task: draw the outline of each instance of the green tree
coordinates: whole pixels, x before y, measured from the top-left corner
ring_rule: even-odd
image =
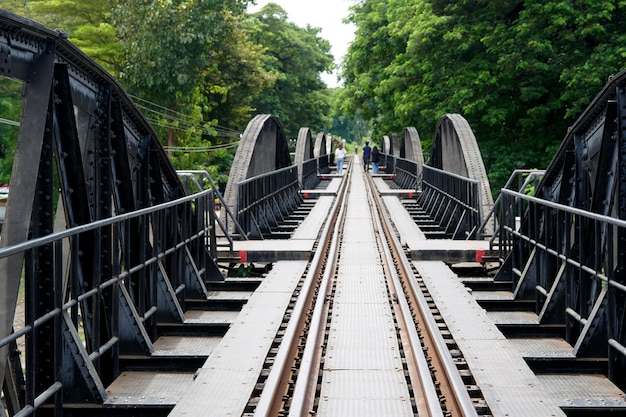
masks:
[[[329,115],[330,101],[328,89],[320,77],[320,73],[332,71],[333,58],[330,52],[330,43],[319,36],[320,29],[309,26],[301,28],[288,21],[286,13],[280,6],[270,3],[252,17],[250,32],[252,40],[266,49],[263,65],[266,71],[276,77],[273,87],[265,90],[253,99],[252,104],[258,112],[279,115],[287,136],[296,136],[300,127],[307,126],[320,131],[330,126],[331,122]]]
[[[18,132],[18,127],[21,117],[23,100],[22,99],[22,83],[4,77],[0,77],[0,184],[9,183],[12,170],[13,158]]]
[[[112,24],[112,13],[120,0],[28,0],[23,1],[13,1],[9,10],[33,19],[46,26],[66,32],[69,39],[84,52],[95,60],[107,70],[115,75],[121,58],[118,47],[116,30]]]
[[[461,113],[469,122],[475,132],[489,168],[494,166],[495,177],[490,173],[494,185],[501,185],[513,168],[546,166],[546,155],[566,134],[567,128],[595,95],[610,75],[622,69],[625,59],[626,3],[619,0],[594,1],[590,0],[505,0],[497,2],[482,0],[366,0],[353,7],[349,18],[357,27],[356,38],[343,65],[343,77],[346,81],[345,106],[353,113],[361,109],[365,118],[372,121],[374,138],[412,125],[417,128],[424,143],[432,136],[437,121],[444,113]],[[514,158],[502,158],[503,145],[520,153]]]

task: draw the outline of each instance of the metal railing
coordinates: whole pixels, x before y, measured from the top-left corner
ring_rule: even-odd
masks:
[[[283,222],[288,215],[299,206],[302,200],[298,178],[297,167],[293,165],[288,167],[247,179],[237,184],[237,207],[236,211],[238,223],[249,237],[262,239],[264,235],[271,235],[273,229]]]
[[[380,163],[381,167],[384,167],[384,172],[388,174],[392,174],[395,173],[396,162],[396,158],[392,155],[381,153],[380,156]]]
[[[513,171],[503,188],[504,189],[516,191],[528,195],[534,195],[534,191],[545,173],[545,170],[533,170],[519,169]],[[478,227],[477,238],[480,239],[490,237],[490,249],[495,250],[498,245],[499,225],[497,219],[502,206],[502,198],[500,194],[489,212],[484,218],[482,224]],[[493,233],[484,233],[487,228],[494,231]]]
[[[187,194],[195,193],[209,189],[214,191],[215,199],[215,203],[219,205],[218,209],[224,213],[224,216],[216,216],[215,219],[219,229],[218,237],[224,238],[227,243],[223,246],[227,246],[232,253],[233,249],[233,238],[229,231],[230,223],[232,223],[233,229],[239,233],[239,237],[245,240],[247,238],[243,230],[237,221],[235,215],[230,207],[226,203],[220,191],[207,171],[201,170],[178,170],[177,173]],[[217,247],[221,245],[218,240],[216,247],[212,247],[212,255],[216,258]]]
[[[313,189],[319,184],[321,179],[318,175],[318,170],[319,160],[323,159],[327,162],[326,156],[318,158],[310,159],[302,163],[302,183],[302,189],[309,190]]]
[[[500,228],[498,234],[500,257],[506,261],[496,276],[497,280],[511,279],[516,299],[535,300],[540,323],[565,324],[565,338],[572,345],[576,356],[608,358],[609,376],[614,380],[624,380],[626,369],[626,336],[624,330],[623,301],[626,297],[626,221],[586,211],[533,197],[513,190],[502,189],[499,215]]]
[[[153,350],[152,343],[158,336],[157,323],[183,323],[185,299],[208,299],[205,281],[224,279],[207,250],[215,241],[214,192],[205,190],[192,196],[94,222],[0,249],[0,267],[10,262],[23,262],[25,324],[16,326],[13,332],[0,338],[0,348],[10,349],[5,394],[9,415],[32,416],[43,403],[52,404],[58,411],[63,403],[100,403],[107,399],[106,387],[120,374],[120,359],[122,355],[149,356]],[[94,257],[84,255],[87,248],[93,248]]]
[[[428,166],[424,166],[422,177],[422,191],[417,201],[420,205],[447,235],[454,239],[460,239],[473,238],[482,220],[482,210],[480,188],[480,182],[475,180]]]
[[[321,174],[328,174],[331,172],[330,163],[330,155],[322,155],[317,158],[318,168],[318,172]]]
[[[401,189],[412,189],[417,190],[420,184],[421,176],[421,172],[418,172],[418,166],[416,162],[403,158],[395,158],[395,172],[394,181]]]

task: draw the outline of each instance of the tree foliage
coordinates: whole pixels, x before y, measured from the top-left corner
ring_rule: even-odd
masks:
[[[0,184],[9,183],[12,169],[13,159],[18,131],[18,125],[21,115],[23,102],[21,94],[22,86],[21,82],[17,82],[7,78],[0,78]]]
[[[330,101],[329,92],[319,73],[332,71],[333,58],[330,52],[330,43],[319,36],[320,29],[309,26],[301,28],[290,22],[285,11],[278,4],[270,3],[253,15],[250,24],[251,40],[267,49],[263,61],[263,68],[276,77],[273,88],[265,90],[253,99],[252,103],[258,112],[278,115],[287,135],[295,137],[300,127],[308,126],[314,129],[322,129],[330,124]]]
[[[228,172],[235,148],[229,147],[256,112],[279,114],[288,132],[296,134],[300,126],[308,125],[320,130],[330,125],[328,91],[319,76],[321,71],[329,71],[333,65],[329,42],[319,37],[319,29],[310,27],[300,28],[288,22],[286,13],[275,5],[267,7],[268,13],[251,16],[245,12],[251,0],[8,0],[2,6],[50,27],[67,32],[70,40],[113,74],[136,100],[168,149],[175,167],[182,169],[206,169],[215,174]]]
[[[550,152],[566,133],[568,127],[604,84],[610,75],[621,70],[626,62],[626,22],[623,18],[626,8],[626,3],[619,0],[503,0],[498,2],[483,0],[365,0],[353,7],[349,18],[357,27],[356,38],[350,47],[342,69],[346,85],[344,104],[350,112],[362,111],[365,118],[372,121],[375,137],[399,131],[406,126],[416,126],[423,141],[431,137],[438,120],[444,113],[460,113],[469,121],[479,141],[493,184],[502,185],[512,169],[520,167],[544,167],[552,156]],[[516,156],[507,157],[511,152],[501,152],[505,148],[515,149]]]

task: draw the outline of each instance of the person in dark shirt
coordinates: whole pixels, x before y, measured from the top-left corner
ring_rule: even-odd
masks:
[[[378,174],[379,172],[380,153],[378,148],[376,147],[378,146],[374,146],[371,152],[371,156],[372,172],[374,174]]]
[[[369,164],[371,155],[371,149],[369,145],[369,142],[366,142],[364,147],[363,148],[363,159],[364,171],[368,173],[369,168]]]

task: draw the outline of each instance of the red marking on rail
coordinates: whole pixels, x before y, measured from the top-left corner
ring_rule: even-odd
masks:
[[[408,195],[409,199],[412,199],[413,197],[413,192],[411,191],[409,191]]]
[[[305,191],[303,194],[304,198],[307,199],[309,198],[309,193]]]
[[[483,263],[482,262],[484,255],[484,250],[480,249],[478,250],[476,250],[475,258],[476,262],[481,263]]]
[[[324,175],[322,175],[322,180],[326,180],[326,176]]]
[[[246,263],[247,261],[247,251],[245,250],[240,250],[239,252],[240,262],[242,263]]]

